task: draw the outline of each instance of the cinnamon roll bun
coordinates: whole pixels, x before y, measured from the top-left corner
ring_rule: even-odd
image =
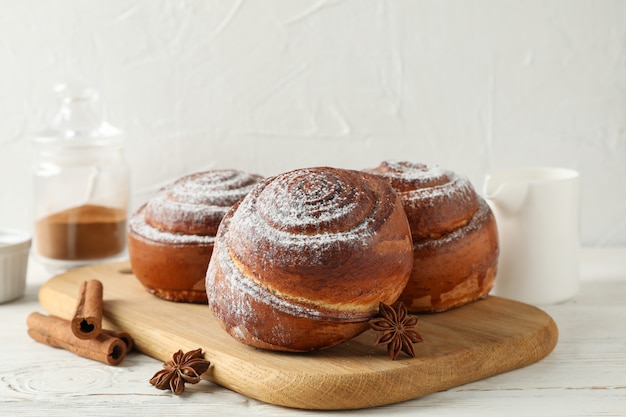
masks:
[[[493,285],[497,268],[499,248],[496,221],[488,205],[477,193],[467,178],[438,166],[402,161],[384,161],[376,168],[367,171],[386,178],[399,195],[409,220],[413,240],[414,264],[410,280],[399,298],[411,312],[441,312],[486,297]]]
[[[128,235],[128,248],[131,265],[135,275],[148,291],[161,298],[172,301],[195,303],[206,303],[205,277],[208,264],[212,254],[215,238],[219,223],[229,208],[248,193],[262,177],[235,170],[213,170],[187,175],[162,188],[130,217]]]
[[[228,333],[242,343],[265,349],[287,351],[307,351],[329,348],[354,337],[368,328],[368,320],[376,314],[379,302],[392,303],[397,299],[409,278],[413,257],[408,221],[396,193],[386,181],[367,173],[326,167],[318,167],[291,171],[262,181],[225,215],[217,234],[214,254],[209,265],[206,284],[210,307],[214,315]]]

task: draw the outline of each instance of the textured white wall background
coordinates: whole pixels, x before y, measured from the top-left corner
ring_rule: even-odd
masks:
[[[148,198],[157,187],[187,173],[212,168],[236,168],[268,175],[303,166],[326,165],[357,169],[374,166],[388,158],[436,163],[469,176],[479,191],[485,174],[492,169],[528,165],[555,165],[580,169],[583,180],[582,232],[584,245],[626,245],[626,1],[527,0],[421,1],[349,0],[175,1],[3,0],[0,4],[0,227],[31,228],[31,151],[28,134],[40,130],[57,108],[51,86],[67,79],[81,79],[101,92],[103,113],[128,134],[127,155],[133,170],[134,207]]]

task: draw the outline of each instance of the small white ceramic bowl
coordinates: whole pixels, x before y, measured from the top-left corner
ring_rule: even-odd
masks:
[[[29,252],[31,244],[31,236],[26,232],[15,230],[0,230],[0,303],[4,303],[13,300],[22,296],[25,290],[28,259]]]

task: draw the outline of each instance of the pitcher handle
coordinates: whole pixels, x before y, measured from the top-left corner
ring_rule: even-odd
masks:
[[[492,184],[493,180],[490,176],[487,176],[484,186],[484,194],[486,199],[500,209],[509,214],[515,214],[522,208],[527,197],[529,187],[528,183],[520,181],[515,181],[497,184]]]

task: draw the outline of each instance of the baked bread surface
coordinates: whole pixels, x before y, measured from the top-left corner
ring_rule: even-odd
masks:
[[[366,170],[387,179],[398,194],[406,211],[413,239],[414,263],[411,277],[399,299],[406,304],[409,311],[416,313],[445,311],[486,297],[493,286],[496,273],[499,248],[495,217],[487,204],[475,191],[473,186],[466,177],[438,166],[406,161],[384,161],[377,168]]]
[[[248,193],[262,177],[236,170],[211,170],[187,175],[162,188],[130,217],[128,235],[128,248],[131,265],[135,275],[148,291],[161,298],[172,301],[196,303],[206,303],[205,277],[208,264],[212,254],[216,234],[220,221],[231,206]]]
[[[262,181],[224,216],[216,238],[215,250],[208,269],[206,287],[212,312],[229,334],[245,344],[266,349],[290,351],[305,351],[329,348],[350,339],[368,328],[368,320],[376,314],[379,302],[392,303],[398,298],[408,280],[413,262],[413,253],[409,227],[403,207],[391,186],[380,178],[363,172],[324,167],[317,167],[291,171]]]

